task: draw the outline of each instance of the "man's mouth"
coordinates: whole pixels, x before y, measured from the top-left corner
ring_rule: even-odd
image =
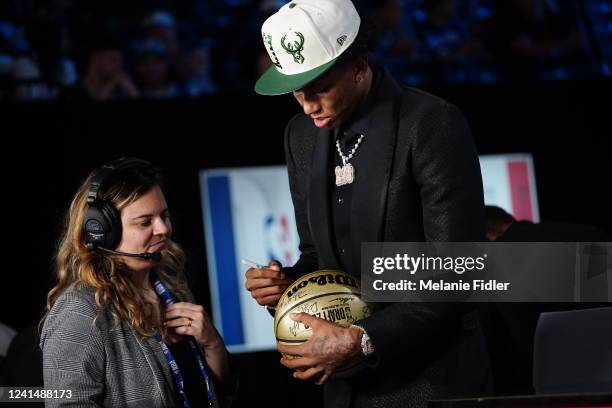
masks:
[[[327,126],[331,120],[331,117],[321,117],[319,118],[313,118],[313,119],[315,126],[319,127],[320,128]]]

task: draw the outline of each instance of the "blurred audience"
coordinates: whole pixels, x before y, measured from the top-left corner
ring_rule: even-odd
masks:
[[[417,44],[416,38],[411,26],[406,24],[406,20],[403,14],[402,6],[400,0],[384,0],[377,3],[370,13],[374,28],[377,32],[377,44],[372,55],[373,59],[380,63],[395,63],[406,64],[413,58]]]
[[[553,0],[512,0],[498,3],[496,13],[497,17],[495,25],[502,58],[511,69],[515,77],[521,78],[537,78],[537,74],[546,70],[548,64],[555,66],[572,65],[583,65],[587,58],[582,36],[577,24],[577,16],[569,6],[569,2],[564,2]]]
[[[125,70],[123,52],[117,43],[110,41],[100,43],[92,48],[89,54],[86,72],[81,82],[69,91],[70,96],[75,97],[100,101],[104,101],[114,99],[134,99],[139,97],[140,93],[133,81]]]
[[[186,56],[180,67],[180,77],[182,81],[184,89],[183,95],[194,97],[207,94],[215,93],[217,88],[210,76],[210,51],[207,45],[202,45],[192,49]]]
[[[425,8],[427,15],[425,22],[421,30],[421,34],[423,45],[423,49],[422,53],[425,58],[433,61],[452,62],[463,60],[475,54],[481,50],[481,46],[477,40],[472,37],[471,28],[467,20],[458,14],[458,5],[456,0],[428,0],[425,4]]]
[[[160,99],[176,97],[180,95],[178,87],[170,78],[171,74],[170,62],[168,52],[164,43],[159,40],[150,38],[146,40],[137,46],[135,51],[136,55],[135,60],[135,72],[137,81],[141,91],[141,97],[149,99]]]
[[[149,98],[195,97],[220,92],[251,92],[253,82],[271,63],[264,49],[252,47],[252,39],[265,19],[289,0],[250,0],[241,2],[192,0],[181,2],[79,2],[72,0],[25,0],[5,4],[0,15],[0,100],[49,100],[62,96],[98,100]],[[373,46],[372,59],[411,85],[507,80],[580,78],[606,74],[598,71],[597,54],[585,31],[590,7],[578,10],[576,3],[557,0],[475,0],[468,2],[453,0],[354,0],[357,6],[377,32],[377,42]],[[122,39],[113,47],[91,46],[101,34]]]
[[[165,10],[156,10],[150,14],[144,19],[143,23],[144,39],[154,39],[160,41],[164,46],[167,60],[172,64],[176,63],[181,53],[181,45],[179,41],[175,18],[171,13]]]

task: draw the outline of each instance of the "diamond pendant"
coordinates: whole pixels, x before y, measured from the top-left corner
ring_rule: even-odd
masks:
[[[347,163],[341,167],[336,165],[335,169],[336,181],[335,180],[336,186],[340,186],[350,184],[354,181],[354,167],[349,163]]]

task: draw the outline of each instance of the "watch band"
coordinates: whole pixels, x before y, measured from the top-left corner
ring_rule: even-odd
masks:
[[[370,336],[369,336],[364,328],[357,324],[353,325],[353,326],[358,328],[360,329],[362,333],[361,342],[361,346],[362,352],[365,356],[369,356],[374,353],[374,346],[371,340]]]

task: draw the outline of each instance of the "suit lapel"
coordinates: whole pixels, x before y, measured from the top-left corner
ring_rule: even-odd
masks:
[[[313,154],[313,158],[308,208],[308,218],[313,239],[316,244],[319,257],[319,267],[324,268],[338,268],[339,263],[333,250],[334,246],[332,239],[333,235],[331,229],[333,226],[331,218],[329,205],[330,201],[329,192],[330,175],[332,170],[330,167],[330,152],[333,139],[333,130],[317,129],[315,132],[315,148]]]
[[[361,271],[361,242],[382,241],[388,186],[395,148],[397,129],[397,110],[401,88],[391,79],[386,74],[381,81],[371,115],[371,121],[368,127],[369,133],[364,139],[354,160],[356,167],[356,176],[351,205],[351,258],[347,266],[350,271]]]

